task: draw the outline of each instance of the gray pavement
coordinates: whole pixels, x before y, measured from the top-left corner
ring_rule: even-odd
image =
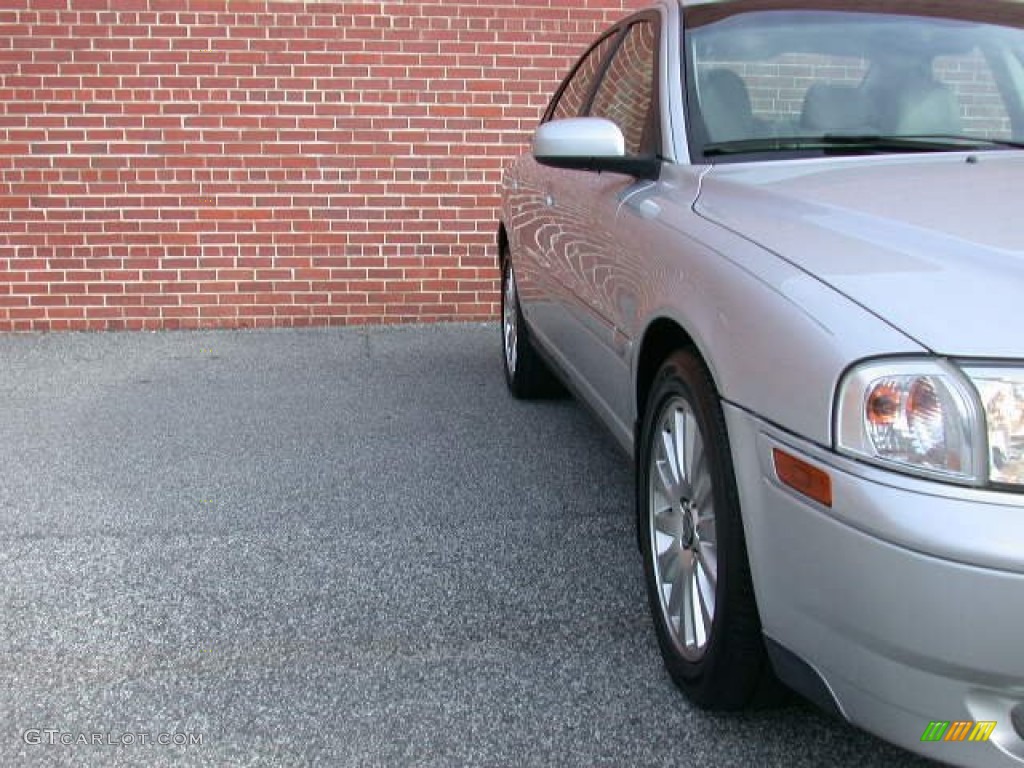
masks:
[[[806,706],[735,716],[713,716],[692,710],[663,673],[649,619],[632,525],[630,467],[587,412],[572,401],[520,404],[504,393],[496,326],[450,325],[420,328],[0,336],[0,765],[685,766],[883,766],[924,764]],[[202,738],[201,746],[158,746],[159,735]],[[59,743],[129,738],[131,745]]]

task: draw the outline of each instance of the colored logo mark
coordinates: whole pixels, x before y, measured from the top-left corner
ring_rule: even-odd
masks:
[[[997,722],[951,721],[931,721],[921,737],[921,742],[988,742],[997,726]]]

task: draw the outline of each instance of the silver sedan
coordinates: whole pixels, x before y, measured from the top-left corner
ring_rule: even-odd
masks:
[[[498,242],[502,280],[502,338],[507,386],[516,397],[546,396],[566,387],[590,407],[636,464],[636,524],[654,624],[667,671],[691,700],[703,707],[731,710],[776,697],[785,686],[896,744],[946,762],[978,766],[1024,765],[1024,220],[1024,5],[1000,0],[733,0],[698,4],[665,1],[612,27],[584,54],[553,96],[526,154],[505,172]]]

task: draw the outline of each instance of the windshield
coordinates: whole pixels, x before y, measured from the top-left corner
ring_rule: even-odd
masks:
[[[953,151],[1013,147],[1024,141],[1024,31],[1015,27],[934,16],[912,16],[883,13],[811,10],[771,10],[714,16],[695,25],[689,18],[686,34],[687,79],[690,140],[696,157],[748,160],[757,155],[773,157],[884,152]]]

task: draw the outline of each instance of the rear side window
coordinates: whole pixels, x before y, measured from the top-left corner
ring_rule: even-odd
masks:
[[[617,33],[613,33],[600,41],[584,56],[558,95],[557,100],[549,110],[549,120],[554,120],[577,117],[583,113],[594,84],[602,69],[603,63],[609,51],[618,37]]]
[[[610,63],[593,100],[589,115],[610,120],[618,125],[624,134],[627,153],[635,155],[642,154],[648,141],[647,132],[656,79],[655,74],[657,58],[657,35],[655,25],[648,20],[633,23]]]

